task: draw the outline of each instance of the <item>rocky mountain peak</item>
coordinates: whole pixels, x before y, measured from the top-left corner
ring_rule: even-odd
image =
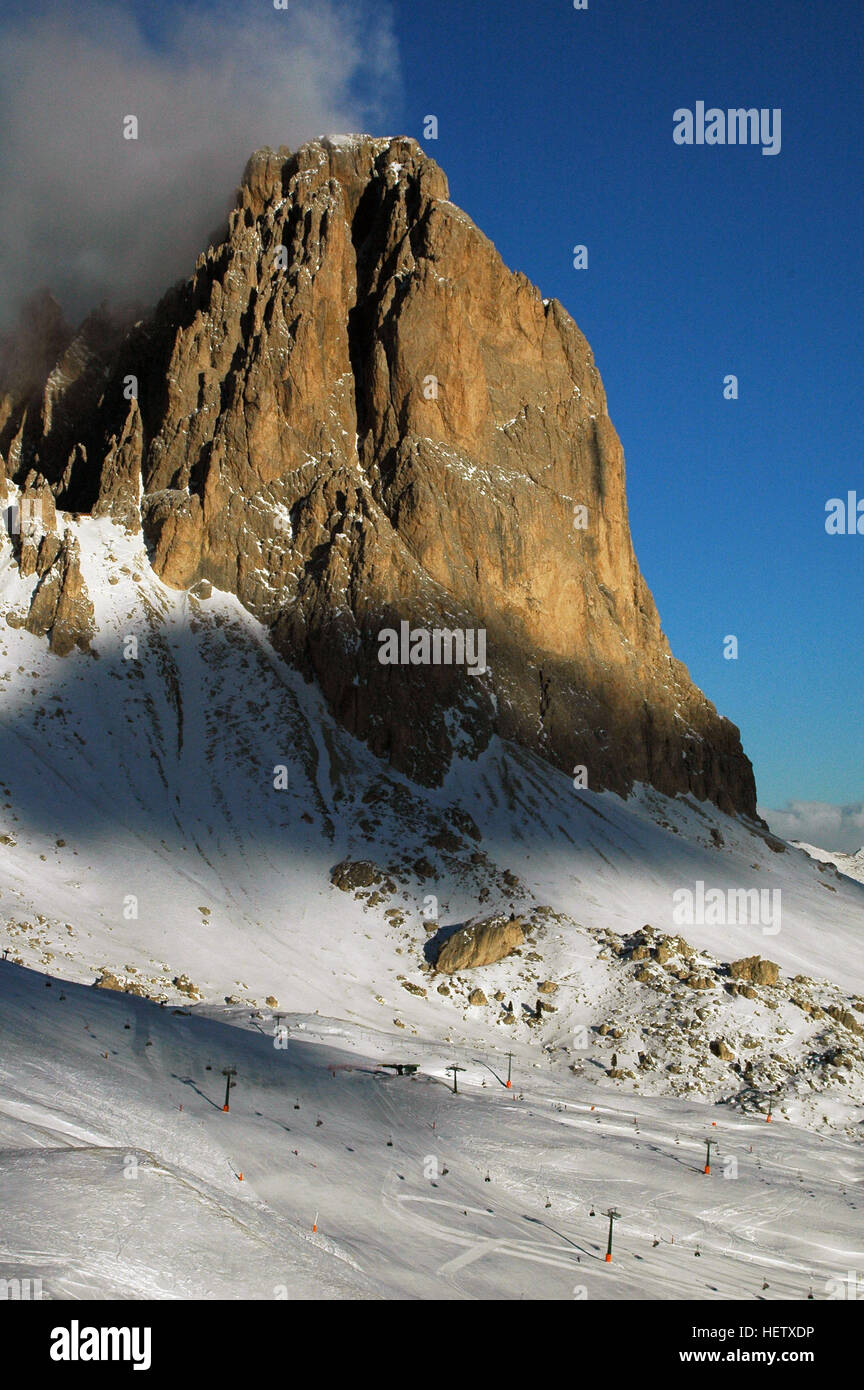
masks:
[[[565,309],[505,266],[494,246],[450,199],[446,176],[413,139],[351,135],[314,140],[297,151],[260,149],[248,161],[224,237],[201,254],[192,275],[120,339],[90,329],[65,348],[67,368],[49,373],[38,401],[8,393],[3,455],[18,485],[49,487],[58,507],[112,516],[127,529],[143,526],[153,567],[167,585],[186,589],[204,580],[235,595],[269,629],[276,649],[320,685],[339,721],[414,780],[438,785],[456,754],[477,754],[496,733],[537,753],[566,772],[584,766],[588,787],[625,791],[637,780],[755,815],[754,777],[734,726],[720,717],[672,655],[633,552],[627,514],[623,455],[589,345]],[[483,662],[435,660],[434,631],[484,646]],[[395,661],[380,660],[387,633],[396,635]]]

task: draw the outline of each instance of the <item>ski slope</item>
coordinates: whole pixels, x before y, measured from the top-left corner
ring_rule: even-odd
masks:
[[[503,1057],[464,1048],[423,1047],[310,1016],[288,1016],[276,1038],[271,1017],[200,1009],[179,1013],[142,999],[58,984],[8,962],[1,968],[3,1031],[0,1169],[4,1199],[2,1277],[41,1277],[44,1297],[415,1298],[692,1299],[829,1297],[849,1269],[861,1268],[861,1151],[849,1141],[804,1132],[787,1123],[719,1114],[704,1106],[603,1093],[517,1048],[513,1090],[498,1083]],[[379,1062],[413,1058],[421,1068],[415,1077],[384,1073]],[[604,1262],[608,1206],[618,1208],[612,1264]],[[229,1113],[223,1113],[224,1065],[238,1068]],[[455,1096],[443,1068],[453,1060],[465,1066]],[[718,1145],[705,1175],[705,1139]]]
[[[275,656],[265,632],[231,595],[175,593],[154,577],[141,543],[104,520],[62,518],[77,534],[97,627],[91,653],[59,658],[20,627],[0,626],[0,948],[0,1160],[3,1188],[0,1277],[42,1276],[51,1297],[587,1297],[702,1298],[830,1296],[828,1280],[861,1266],[860,1192],[864,1062],[855,1028],[864,1023],[863,885],[711,805],[637,788],[629,798],[573,789],[569,779],[516,747],[495,741],[477,761],[458,760],[440,789],[416,788],[334,723],[317,692]],[[511,905],[528,925],[522,954],[441,982],[425,959],[430,934]],[[753,923],[677,923],[674,894],[701,884],[781,893],[780,930]],[[675,970],[641,984],[633,945],[642,926],[686,940]],[[23,616],[34,581],[21,579],[7,539],[0,550],[0,612]],[[755,954],[778,963],[780,984],[730,993],[728,963]],[[371,861],[379,877],[371,891],[340,891],[330,875],[344,861]],[[603,1209],[618,1207],[617,1258],[606,1266]],[[239,1068],[230,1114],[221,1112],[224,1065]],[[381,1061],[416,1061],[416,1077],[381,1073]],[[710,1177],[702,1172],[706,1136],[721,1144]],[[516,1086],[497,1081],[512,1051]],[[452,1097],[445,1067],[465,1066]],[[549,1010],[531,1017],[543,982]],[[139,994],[89,988],[96,979]],[[711,1051],[722,1041],[736,1062]],[[487,1003],[467,1002],[478,985]]]

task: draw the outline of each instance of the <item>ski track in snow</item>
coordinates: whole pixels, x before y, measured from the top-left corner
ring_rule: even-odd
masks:
[[[457,760],[441,789],[414,788],[334,724],[318,694],[277,658],[262,627],[228,594],[202,600],[164,588],[151,572],[140,542],[103,520],[72,521],[97,622],[96,654],[57,658],[22,628],[0,627],[1,938],[16,963],[0,961],[0,1278],[43,1274],[47,1297],[579,1298],[803,1298],[862,1265],[860,1094],[787,1095],[772,1124],[723,1104],[720,1079],[700,1094],[684,1072],[681,1095],[640,1076],[640,1090],[612,1080],[572,1043],[577,1026],[646,1011],[645,990],[626,995],[590,931],[633,932],[646,922],[726,961],[754,953],[843,990],[864,991],[863,886],[850,877],[852,858],[771,847],[762,832],[698,803],[637,788],[628,799],[582,791],[524,751],[496,742],[475,762]],[[536,954],[503,961],[469,983],[532,1005],[539,977],[556,980],[555,1008],[537,1028],[502,1024],[498,1007],[471,1009],[456,988],[443,997],[419,967],[427,932],[420,910],[427,892],[439,897],[441,925],[455,925],[481,909],[549,907]],[[695,883],[783,890],[782,930],[774,936],[748,925],[677,927],[671,894]],[[405,866],[432,856],[432,879],[401,875],[396,893],[373,905],[330,886],[330,869],[344,857]],[[489,866],[468,873],[429,847],[430,834],[456,803],[470,811],[483,838],[462,837],[464,857],[480,848]],[[0,549],[0,607],[22,613],[35,581],[21,579],[5,538]],[[104,968],[167,1003],[88,989]],[[814,1026],[784,1003],[774,1020],[800,1049]],[[736,1001],[739,1035],[769,1027],[755,1003]],[[619,1208],[613,1264],[605,1264],[606,1210]],[[420,1065],[416,1078],[382,1073],[380,1063],[403,1059]],[[229,1114],[222,1112],[226,1064],[239,1068]],[[445,1067],[455,1060],[466,1068],[453,1097]],[[703,1173],[705,1139],[719,1141],[710,1176]],[[191,979],[203,1002],[192,1004],[173,980]],[[512,1050],[515,1088],[497,1083]],[[287,1028],[284,1048],[273,1045],[277,1013]],[[123,659],[127,635],[138,636],[139,657]],[[736,1159],[738,1177],[724,1179],[723,1158]],[[287,787],[274,788],[276,766],[287,768]]]

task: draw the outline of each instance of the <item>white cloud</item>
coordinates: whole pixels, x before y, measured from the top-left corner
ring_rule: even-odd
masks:
[[[836,805],[815,801],[789,801],[783,808],[775,809],[759,808],[759,812],[775,833],[788,840],[801,841],[831,852],[855,853],[864,843],[864,802],[845,805]]]
[[[101,300],[152,299],[177,278],[190,272],[196,257],[225,214],[249,153],[263,145],[296,145],[333,129],[376,130],[398,85],[398,63],[386,4],[293,0],[288,11],[276,10],[268,0],[197,1],[180,8],[166,43],[148,41],[129,11],[95,0],[63,6],[53,2],[0,29],[0,240],[5,268],[0,285],[0,323],[7,323],[20,300],[40,285],[52,288],[69,316],[76,319]],[[139,117],[139,140],[123,140],[122,123],[128,113]]]

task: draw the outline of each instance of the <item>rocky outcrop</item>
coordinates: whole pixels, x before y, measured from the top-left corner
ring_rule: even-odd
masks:
[[[584,765],[589,787],[625,791],[638,779],[755,816],[755,786],[736,728],[720,717],[672,656],[633,552],[627,517],[623,456],[588,343],[563,307],[505,266],[493,245],[449,199],[446,176],[413,140],[352,137],[259,153],[250,160],[223,238],[201,256],[189,281],[171,291],[152,315],[130,328],[94,315],[64,348],[57,365],[26,407],[12,394],[0,447],[16,482],[47,482],[60,506],[112,515],[129,527],[142,520],[154,567],[167,584],[185,589],[203,580],[234,593],[269,628],[276,648],[320,686],[339,720],[401,771],[426,784],[441,784],[455,752],[477,756],[495,733],[524,745],[567,772]],[[468,630],[485,636],[486,670],[470,675],[464,664],[380,664],[380,633],[406,622],[411,630]]]
[[[143,454],[143,427],[137,399],[133,398],[129,401],[127,414],[117,433],[111,436],[101,469],[99,493],[93,508],[94,516],[109,515],[132,534],[140,530],[141,469]]]
[[[135,981],[122,980],[108,970],[103,970],[98,978],[93,983],[93,988],[129,994],[144,998],[149,997],[146,988]]]
[[[14,330],[0,339],[0,465],[8,459],[11,472],[28,462],[21,458],[21,447],[25,437],[24,423],[29,411],[33,417],[29,436],[42,437],[44,425],[40,410],[40,400],[49,376],[62,357],[73,335],[65,321],[59,305],[47,291],[40,291],[25,302]]]
[[[346,860],[336,865],[332,870],[330,876],[331,883],[342,891],[351,892],[368,888],[385,882],[386,877],[377,866],[369,861],[352,861]]]
[[[732,978],[754,984],[767,985],[777,985],[779,976],[779,969],[778,964],[755,955],[748,958],[743,958],[731,963],[729,968]]]
[[[524,936],[520,919],[508,920],[502,917],[490,917],[463,927],[451,934],[442,944],[434,966],[439,972],[452,973],[492,964],[507,957],[524,944]]]
[[[5,460],[5,473],[25,489],[46,482],[64,510],[91,512],[113,470],[111,458],[112,434],[120,434],[129,406],[128,392],[133,388],[122,371],[122,346],[129,322],[103,309],[89,315],[74,334],[65,323],[52,296],[42,293],[25,305],[17,330],[0,342],[0,459]],[[105,387],[113,372],[120,372],[116,391]]]
[[[18,529],[17,540],[19,569],[24,578],[37,574],[42,577],[55,559],[60,547],[59,538],[55,535],[57,524],[53,495],[47,485],[43,483],[40,487],[27,489],[22,494],[18,503]]]
[[[40,576],[24,625],[30,633],[48,636],[50,649],[59,656],[68,655],[76,645],[82,650],[87,650],[94,631],[94,611],[81,573],[78,543],[67,528],[62,540],[49,532],[42,536],[35,561],[36,571]]]

